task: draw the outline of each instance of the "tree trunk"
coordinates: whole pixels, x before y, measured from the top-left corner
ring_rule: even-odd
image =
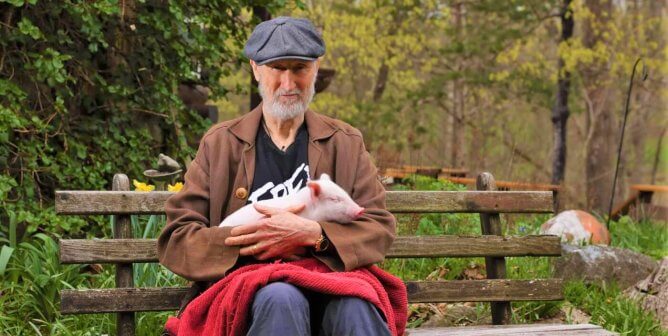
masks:
[[[569,117],[568,101],[571,73],[563,70],[565,62],[562,57],[559,57],[558,64],[558,73],[559,75],[555,105],[552,114],[552,121],[554,128],[553,170],[552,173],[552,184],[560,185],[563,182],[565,174],[567,147],[567,121]],[[562,30],[560,43],[566,43],[572,38],[574,26],[573,14],[570,8],[571,0],[563,0],[563,5],[561,13],[561,24]]]
[[[385,60],[390,58],[394,55],[387,50],[377,74],[372,96],[373,102],[379,102],[386,88],[387,83],[389,78],[389,67]],[[388,29],[387,36],[392,36],[396,35],[401,24],[404,19],[405,15],[403,8],[399,7],[400,8],[396,8],[393,16],[393,20],[394,24],[390,25],[390,28]]]
[[[588,121],[590,133],[590,139],[587,143],[586,148],[587,153],[585,166],[586,186],[587,208],[601,215],[607,213],[612,182],[613,171],[612,167],[613,163],[612,153],[614,152],[614,140],[610,135],[612,130],[617,130],[614,126],[613,113],[609,108],[609,104],[604,96],[608,94],[609,89],[604,88],[593,91],[592,96],[597,98],[601,98],[601,106],[595,107],[589,116]]]
[[[615,112],[614,107],[611,103],[614,99],[614,91],[611,87],[608,62],[599,62],[588,66],[583,71],[585,82],[584,94],[587,101],[587,138],[585,142],[585,168],[587,209],[599,214],[606,214],[608,210],[614,167],[613,155],[615,139],[618,129],[615,125],[614,118]],[[606,20],[610,20],[614,9],[612,2],[604,0],[589,0],[585,3],[593,15],[583,26],[584,44],[587,48],[594,49],[597,43],[604,42],[599,27],[603,26]]]
[[[467,168],[470,173],[474,174],[482,169],[486,167],[486,163],[487,157],[485,152],[486,144],[486,140],[491,139],[484,134],[480,128],[468,126],[470,133],[468,151],[468,155],[467,166],[462,168]],[[483,109],[474,109],[471,113],[470,119],[473,120],[479,121],[483,124],[485,119]],[[480,101],[486,98],[479,97],[474,93],[472,93],[472,101]]]
[[[389,73],[389,68],[385,62],[383,62],[379,70],[377,77],[375,86],[373,92],[373,101],[377,103],[381,99],[387,84]]]
[[[455,84],[454,93],[454,102],[452,120],[451,143],[450,163],[453,168],[459,168],[464,167],[463,152],[464,154],[464,143],[463,139],[464,135],[464,102],[465,96],[463,86],[462,88],[463,83],[461,80],[457,80],[453,83]]]
[[[450,163],[451,167],[456,168],[464,167],[463,156],[464,151],[463,149],[464,125],[463,118],[465,118],[464,108],[465,102],[464,80],[460,77],[453,81],[453,104],[451,122]],[[453,13],[454,23],[458,40],[462,40],[463,13],[462,4],[459,3],[453,6]],[[461,61],[457,61],[456,70],[461,72],[463,67]]]
[[[664,127],[658,138],[658,142],[656,146],[656,150],[654,160],[652,167],[651,180],[650,184],[656,184],[657,169],[658,169],[660,159],[660,155],[662,147],[662,142],[668,128]]]

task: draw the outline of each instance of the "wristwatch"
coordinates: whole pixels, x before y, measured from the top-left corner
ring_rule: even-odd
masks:
[[[329,241],[324,234],[321,234],[321,235],[316,241],[314,245],[314,251],[317,252],[321,252],[326,250],[329,246]]]

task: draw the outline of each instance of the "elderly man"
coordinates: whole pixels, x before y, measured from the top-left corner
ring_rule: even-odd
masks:
[[[309,110],[321,57],[325,51],[324,42],[309,20],[280,17],[257,25],[247,43],[244,52],[248,57],[263,100],[261,105],[242,117],[215,125],[202,138],[197,154],[186,174],[184,188],[168,200],[166,207],[168,222],[158,241],[160,262],[174,272],[194,281],[214,281],[222,278],[232,270],[248,264],[283,259],[316,258],[334,271],[348,271],[381,261],[395,236],[395,219],[385,208],[385,194],[359,131],[344,122],[323,116]],[[248,335],[388,335],[388,327],[376,307],[361,299],[352,297],[331,297],[308,291],[284,282],[273,282],[259,290],[253,299]],[[352,223],[316,222],[297,216],[303,206],[281,209],[255,207],[267,217],[255,224],[232,228],[217,226],[223,218],[246,204],[295,192],[305,185],[309,178],[316,178],[325,172],[367,211]]]

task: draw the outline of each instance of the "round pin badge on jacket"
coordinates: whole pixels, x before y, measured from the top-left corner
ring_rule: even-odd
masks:
[[[247,189],[243,188],[238,188],[235,192],[235,197],[237,197],[239,199],[246,199],[247,195],[248,197],[248,193]]]

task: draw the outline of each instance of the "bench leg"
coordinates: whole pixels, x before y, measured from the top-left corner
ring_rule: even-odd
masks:
[[[492,321],[493,325],[504,325],[510,323],[511,313],[511,303],[507,301],[501,302],[490,302],[491,309]],[[499,258],[495,257],[485,257],[487,276],[488,279],[501,279],[506,278],[505,273],[505,260],[503,257]]]
[[[117,314],[117,335],[122,336],[135,336],[135,312],[124,312]],[[126,215],[120,215],[116,217],[113,228],[113,239],[133,238],[130,216]],[[133,264],[116,264],[116,287],[134,287],[133,272]],[[129,178],[123,174],[116,174],[113,179],[112,190],[129,191],[130,187]]]
[[[117,335],[122,336],[128,336],[135,335],[135,312],[130,312],[128,313],[117,313]]]
[[[487,279],[502,279],[506,278],[506,269],[505,258],[501,257],[485,257]],[[496,325],[503,324],[509,324],[511,316],[511,305],[507,300],[502,302],[491,302],[492,323]],[[503,235],[501,226],[500,215],[497,213],[493,214],[480,214],[481,218],[482,235]],[[477,177],[476,186],[478,190],[497,190],[494,178],[490,173],[482,173]]]

